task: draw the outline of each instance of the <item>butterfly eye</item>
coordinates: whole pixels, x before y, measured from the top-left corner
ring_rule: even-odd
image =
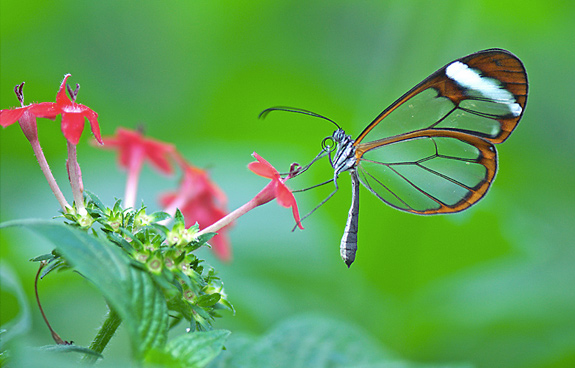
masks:
[[[322,150],[325,152],[332,152],[335,148],[335,143],[334,139],[330,136],[323,139],[321,146],[322,144]]]

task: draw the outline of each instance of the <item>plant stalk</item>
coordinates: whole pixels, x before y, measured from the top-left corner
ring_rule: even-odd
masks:
[[[91,344],[89,348],[97,353],[101,354],[117,330],[120,325],[122,321],[119,315],[108,305],[109,310],[105,320],[97,334]],[[83,361],[91,364],[95,363],[98,358],[99,357],[95,355],[88,354],[83,357]]]

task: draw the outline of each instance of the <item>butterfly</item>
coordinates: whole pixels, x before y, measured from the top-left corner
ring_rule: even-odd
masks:
[[[528,90],[527,74],[524,65],[514,54],[502,49],[486,49],[452,61],[429,76],[406,93],[384,110],[354,139],[335,122],[321,115],[302,109],[275,107],[264,110],[260,116],[275,110],[301,113],[325,119],[336,125],[337,130],[323,141],[322,152],[308,165],[299,171],[304,172],[318,159],[327,155],[334,170],[334,177],[319,186],[333,181],[336,189],[323,201],[312,212],[333,196],[338,190],[337,178],[345,171],[351,174],[352,202],[340,247],[341,257],[349,267],[354,262],[357,249],[359,202],[359,183],[386,204],[403,211],[423,215],[454,213],[467,209],[484,197],[494,179],[497,169],[497,152],[494,145],[505,141],[516,127],[524,113]]]

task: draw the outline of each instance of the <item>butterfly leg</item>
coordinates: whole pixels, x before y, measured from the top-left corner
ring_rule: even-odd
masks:
[[[305,190],[309,189],[329,183],[329,182],[333,181],[333,182],[335,186],[335,190],[331,193],[321,202],[314,208],[311,211],[301,218],[300,223],[305,219],[315,212],[315,211],[329,200],[337,192],[339,188],[337,182],[337,177],[332,178],[334,179],[328,181],[306,189]],[[292,230],[293,232],[297,228],[297,224]]]
[[[301,174],[310,168],[315,162],[324,157],[327,154],[323,149],[310,163],[305,166],[298,169],[296,173],[292,175],[292,178]]]

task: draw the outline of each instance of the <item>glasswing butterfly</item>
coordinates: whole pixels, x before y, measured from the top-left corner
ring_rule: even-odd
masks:
[[[528,88],[526,71],[521,61],[510,52],[502,49],[489,49],[474,53],[451,62],[438,70],[399,98],[376,117],[355,140],[332,120],[307,110],[279,107],[265,109],[260,116],[275,110],[295,112],[322,118],[336,124],[337,130],[323,141],[323,149],[310,164],[302,168],[298,174],[306,170],[318,159],[327,155],[334,170],[334,178],[314,187],[334,181],[335,190],[311,212],[318,208],[338,191],[337,179],[340,173],[349,171],[352,181],[352,202],[340,248],[343,260],[349,267],[354,261],[357,248],[357,240],[359,205],[359,183],[388,205],[407,212],[424,215],[453,213],[465,210],[483,198],[495,177],[497,166],[497,152],[494,145],[505,141],[517,125],[525,110]],[[332,148],[328,141],[336,142],[335,151],[332,156]]]

